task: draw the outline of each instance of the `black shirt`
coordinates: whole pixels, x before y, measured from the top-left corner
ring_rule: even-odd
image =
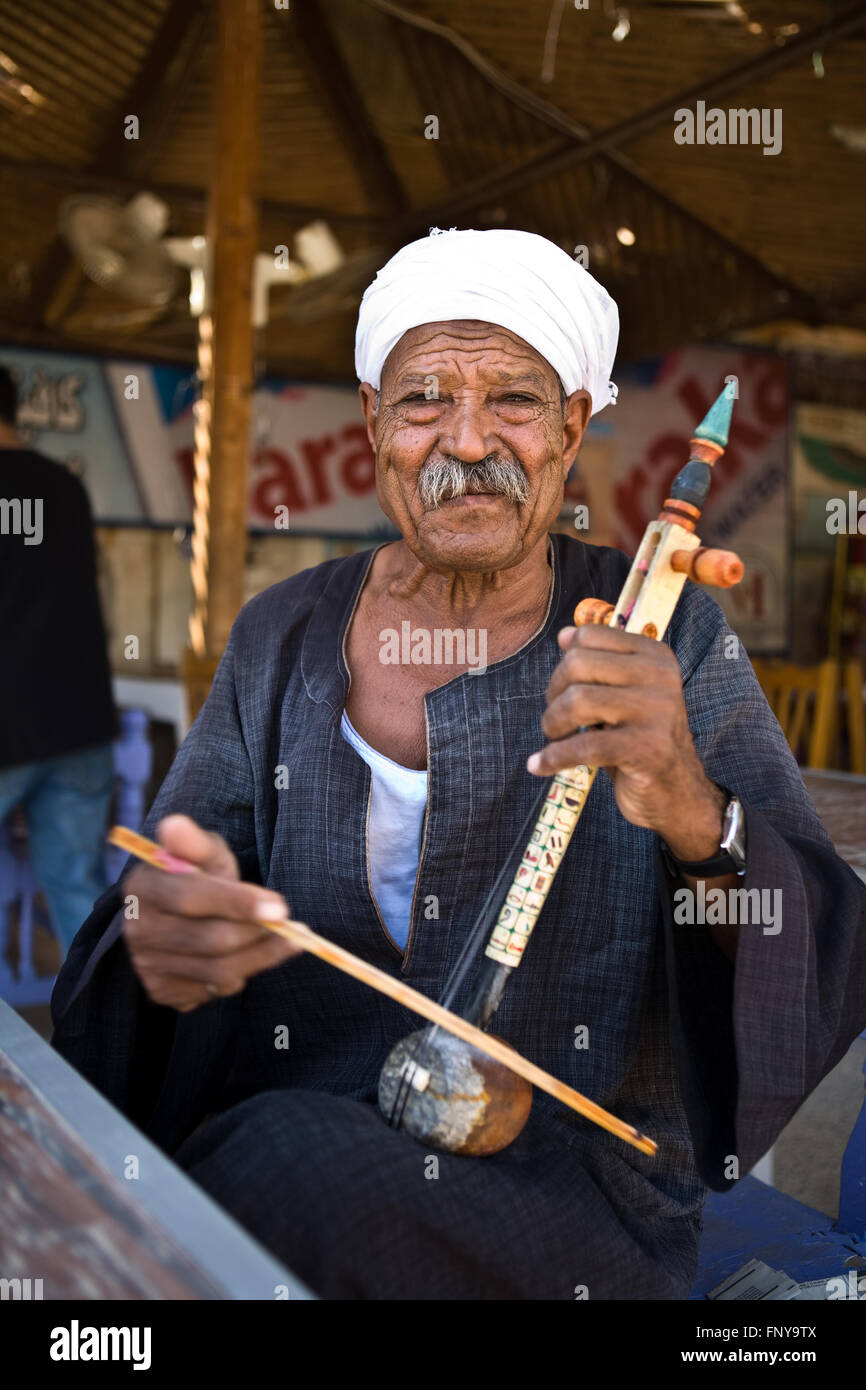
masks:
[[[0,768],[30,763],[109,741],[115,734],[115,719],[103,624],[97,588],[91,510],[84,486],[63,466],[31,450],[0,448]]]

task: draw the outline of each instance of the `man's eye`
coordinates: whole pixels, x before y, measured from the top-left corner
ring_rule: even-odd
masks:
[[[511,403],[534,404],[535,403],[534,398],[521,393],[510,393],[502,399]]]

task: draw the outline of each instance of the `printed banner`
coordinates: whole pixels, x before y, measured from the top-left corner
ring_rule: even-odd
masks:
[[[795,410],[795,441],[793,471],[797,499],[796,516],[796,541],[799,548],[833,553],[839,533],[866,536],[866,413],[858,410],[803,403]]]
[[[634,553],[647,521],[658,513],[671,480],[687,456],[689,435],[731,376],[737,393],[729,446],[716,472],[699,534],[705,543],[738,551],[747,567],[744,583],[729,592],[713,591],[750,651],[774,651],[786,647],[789,577],[788,429],[789,401],[787,369],[781,357],[737,348],[694,349],[674,353],[633,368],[616,367],[619,400],[592,421],[568,486],[561,520],[582,538]],[[192,516],[194,373],[182,369],[10,348],[0,350],[0,360],[17,374],[21,396],[19,424],[35,447],[67,464],[84,477],[98,522],[188,525]],[[249,494],[251,528],[272,531],[277,508],[287,508],[290,533],[379,537],[394,533],[376,501],[374,464],[354,387],[300,385],[267,378],[255,392]]]
[[[133,361],[109,361],[14,348],[0,349],[0,361],[16,374],[20,396],[18,426],[32,446],[68,465],[86,483],[97,522],[187,525],[192,520],[194,372]],[[277,507],[288,507],[288,529],[294,534],[386,535],[394,532],[376,501],[374,461],[354,387],[300,385],[269,379],[262,381],[254,396],[249,494],[250,528],[273,531]]]

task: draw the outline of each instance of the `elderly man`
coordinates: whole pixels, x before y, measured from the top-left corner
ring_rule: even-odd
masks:
[[[730,660],[732,636],[716,603],[689,585],[664,643],[599,627],[574,630],[571,613],[583,596],[615,601],[629,567],[624,554],[549,533],[590,415],[612,401],[616,306],[586,271],[542,237],[502,230],[441,232],[405,248],[381,271],[362,302],[355,356],[382,506],[403,539],[302,573],[255,597],[238,617],[208,700],[178,755],[144,828],[202,872],[173,876],[139,865],[99,902],[77,939],[54,996],[55,1046],[323,1297],[459,1299],[685,1298],[693,1280],[705,1185],[723,1188],[746,1173],[866,1023],[866,888],[833,851],[746,657]],[[249,923],[286,912],[430,996],[439,997],[499,868],[549,773],[583,762],[603,766],[522,964],[496,1016],[496,1032],[527,1056],[658,1140],[657,1156],[644,1156],[541,1094],[519,1139],[493,1157],[438,1156],[383,1121],[374,1100],[387,1051],[418,1024],[415,1015],[371,990]],[[781,890],[782,927],[679,924],[674,891],[698,884]],[[411,632],[468,629],[487,634],[484,666],[383,661],[384,636],[408,620]],[[721,842],[737,801],[746,827],[735,843]],[[471,971],[454,1002],[458,1012],[472,994]]]

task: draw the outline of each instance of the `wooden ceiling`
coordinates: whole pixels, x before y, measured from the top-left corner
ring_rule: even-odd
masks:
[[[589,246],[589,267],[620,302],[622,359],[720,337],[780,319],[866,328],[866,109],[866,4],[827,0],[591,0],[586,10],[564,0],[295,0],[287,10],[262,0],[265,38],[258,187],[261,203],[260,249],[269,252],[316,216],[326,218],[348,259],[338,272],[296,289],[276,288],[259,351],[270,370],[300,377],[351,379],[354,318],[360,293],[395,248],[433,226],[519,226],[547,235],[569,250]],[[48,8],[0,0],[0,340],[192,362],[195,337],[184,294],[159,311],[130,304],[86,279],[58,233],[58,205],[72,192],[108,193],[125,201],[143,188],[158,193],[171,207],[170,235],[202,233],[211,171],[215,20],[213,0],[55,0]],[[677,145],[673,111],[700,101],[710,106],[781,109],[782,151],[769,157],[756,145]],[[124,139],[124,117],[139,117],[140,139]],[[438,139],[424,138],[429,116],[438,117]],[[632,228],[635,245],[621,246],[615,232]]]

